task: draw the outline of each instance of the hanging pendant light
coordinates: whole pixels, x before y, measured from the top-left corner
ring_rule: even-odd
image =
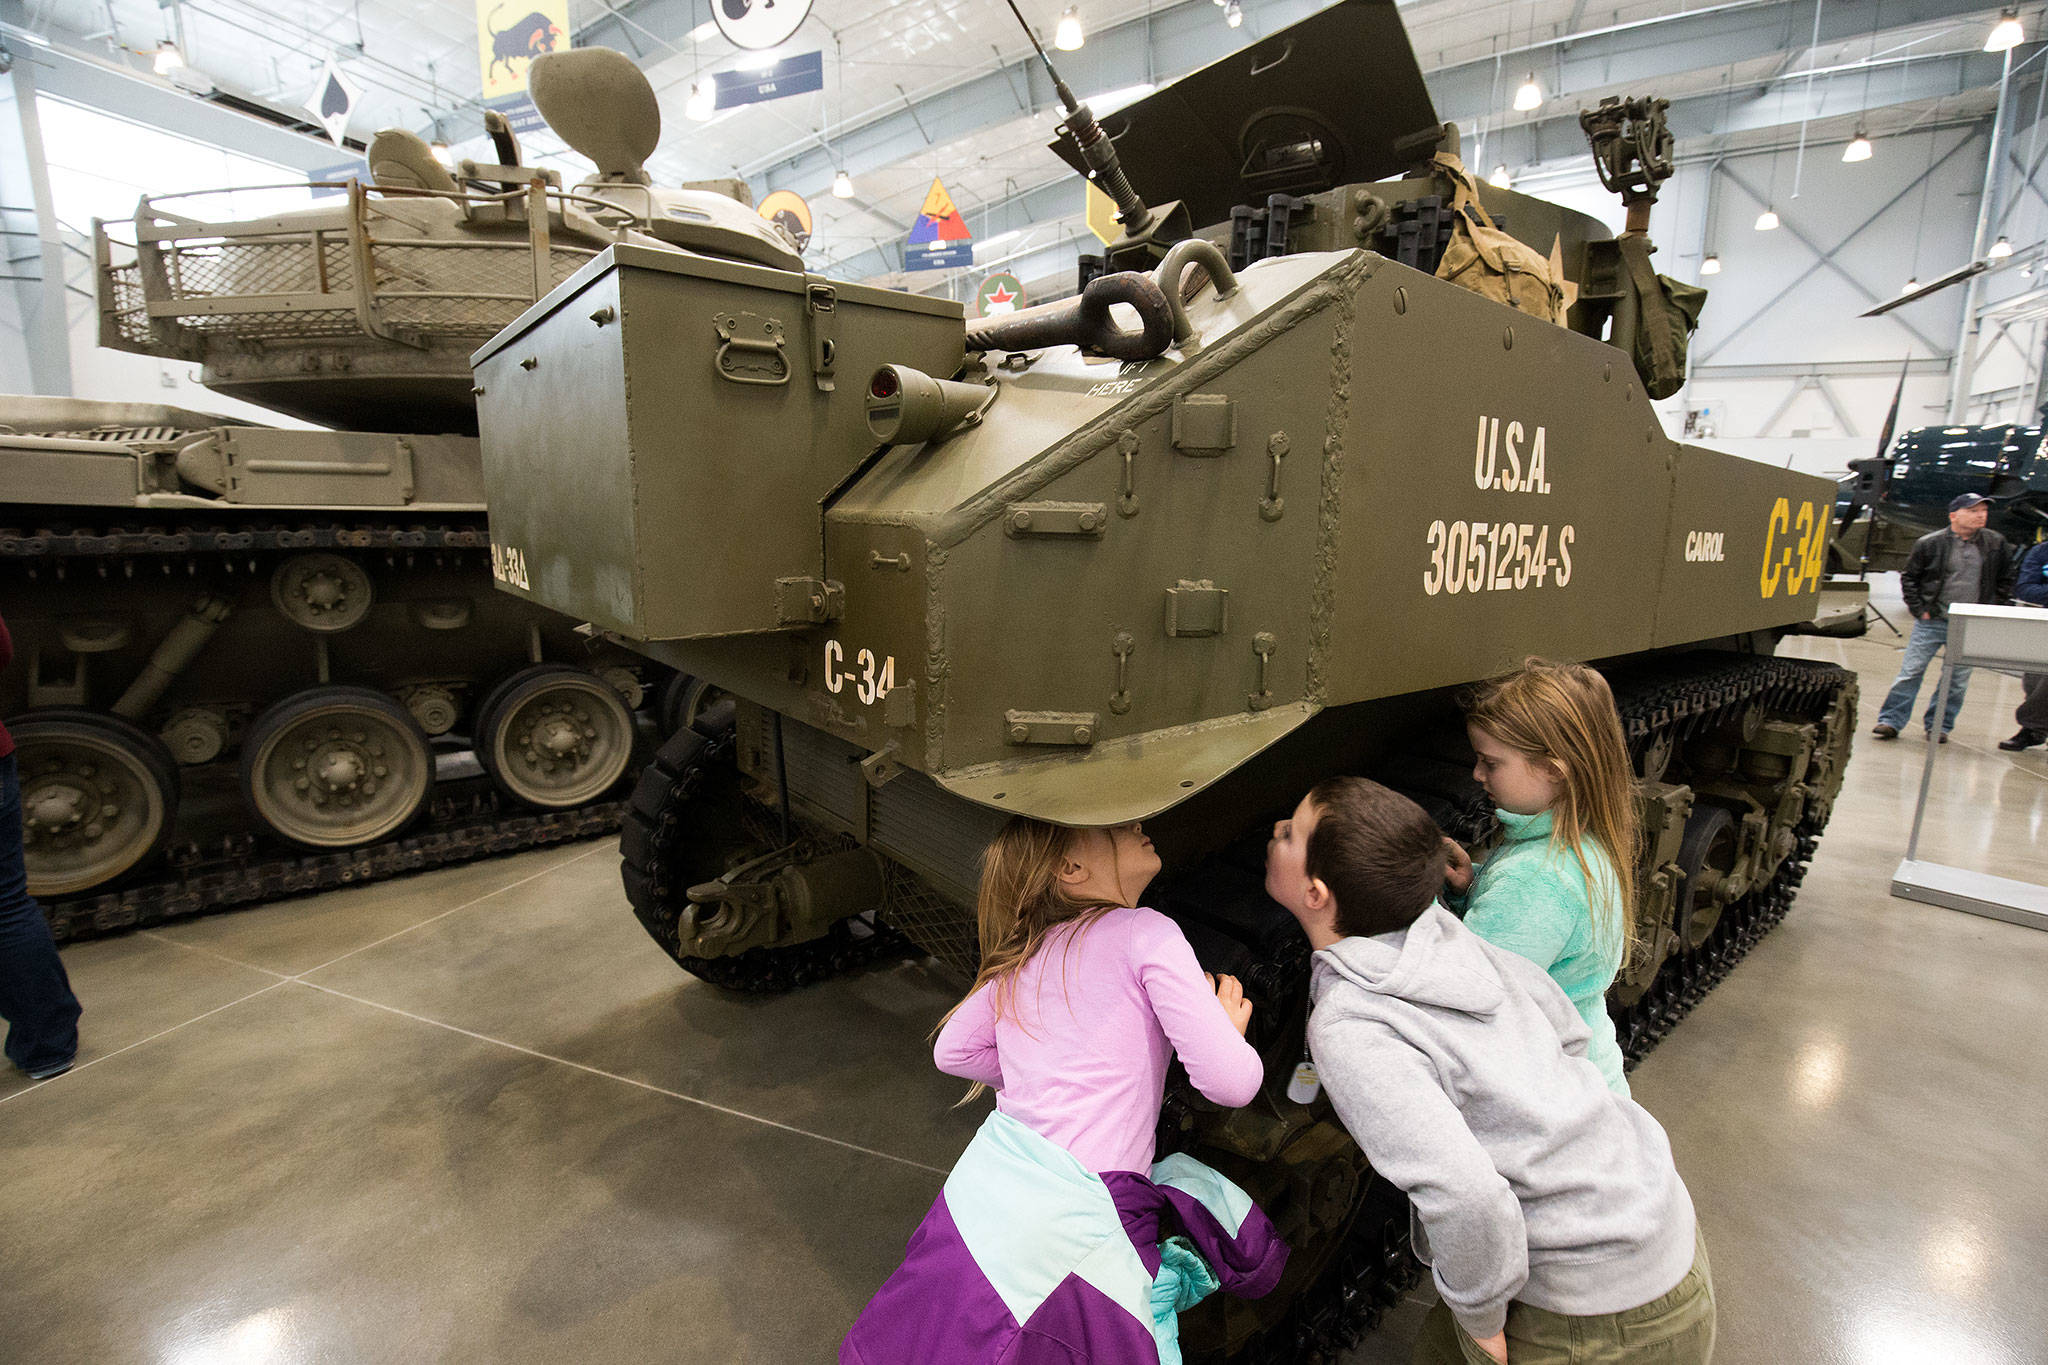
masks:
[[[1907,294],[1912,292],[1919,287],[1919,282],[1916,275],[1907,281],[1901,290],[1901,294]]]
[[[452,169],[453,161],[451,149],[445,141],[437,137],[430,145],[430,151],[434,158],[444,166]]]
[[[1543,94],[1532,71],[1517,91],[1512,108],[1519,112],[1528,112],[1537,109],[1543,102]]]
[[[1064,51],[1073,51],[1081,48],[1085,40],[1084,29],[1077,8],[1071,6],[1060,14],[1055,33],[1055,48]]]
[[[832,185],[831,192],[834,197],[842,199],[851,199],[855,193],[854,185],[847,170],[841,169],[836,172]]]
[[[707,121],[713,117],[716,111],[716,99],[714,86],[707,82],[694,82],[686,103],[686,113],[689,118],[696,121]]]
[[[186,64],[178,45],[170,39],[163,39],[155,52],[152,63],[154,72],[159,75],[167,75]]]
[[[1717,254],[1709,253],[1703,259],[1700,269],[1700,275],[1705,276],[1716,275],[1720,273],[1722,268]]]
[[[1846,163],[1855,163],[1869,160],[1873,153],[1873,146],[1863,126],[1860,122],[1856,127],[1854,136],[1844,149],[1842,160]]]
[[[2001,260],[2013,255],[2013,248],[2007,236],[2001,235],[1993,245],[1987,250],[1987,257],[1992,260]]]
[[[1233,29],[1240,27],[1243,22],[1243,11],[1239,0],[1228,0],[1223,9],[1226,25]]]
[[[1780,225],[1780,220],[1773,207],[1767,207],[1756,219],[1754,226],[1756,231],[1768,231],[1777,229]]]
[[[2016,9],[2006,9],[1988,35],[1982,50],[1988,53],[2000,53],[2010,50],[2024,40],[2024,34]]]
[[[1512,187],[1512,177],[1508,167],[1503,163],[1495,166],[1488,177],[1488,184],[1504,189]]]

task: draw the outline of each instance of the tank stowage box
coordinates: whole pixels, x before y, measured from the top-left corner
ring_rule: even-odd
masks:
[[[874,444],[866,433],[864,405],[868,375],[888,361],[951,375],[964,357],[961,305],[681,252],[620,246],[609,249],[476,354],[480,423],[488,429],[486,484],[502,585],[635,639],[670,640],[777,630],[828,619],[819,554],[818,507]]]

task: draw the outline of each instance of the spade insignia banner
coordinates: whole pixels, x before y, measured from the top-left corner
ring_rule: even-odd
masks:
[[[326,64],[320,80],[305,106],[314,116],[336,146],[342,146],[347,125],[359,93],[331,58]]]

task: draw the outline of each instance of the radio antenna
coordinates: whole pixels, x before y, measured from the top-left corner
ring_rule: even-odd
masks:
[[[1067,116],[1059,131],[1071,138],[1089,168],[1088,176],[1113,198],[1127,236],[1136,236],[1152,224],[1153,215],[1122,172],[1115,149],[1088,107],[1078,100],[1062,79],[1029,23],[1025,20],[1015,0],[1006,0],[1048,73]]]

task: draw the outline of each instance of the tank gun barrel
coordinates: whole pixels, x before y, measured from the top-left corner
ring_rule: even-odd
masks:
[[[1115,148],[1086,104],[1078,100],[1059,74],[1014,0],[1006,0],[1044,65],[1067,115],[1064,127],[1088,167],[1088,174],[1117,204],[1119,218],[1128,236],[1137,236],[1153,223],[1153,214],[1129,182],[1120,165]]]

